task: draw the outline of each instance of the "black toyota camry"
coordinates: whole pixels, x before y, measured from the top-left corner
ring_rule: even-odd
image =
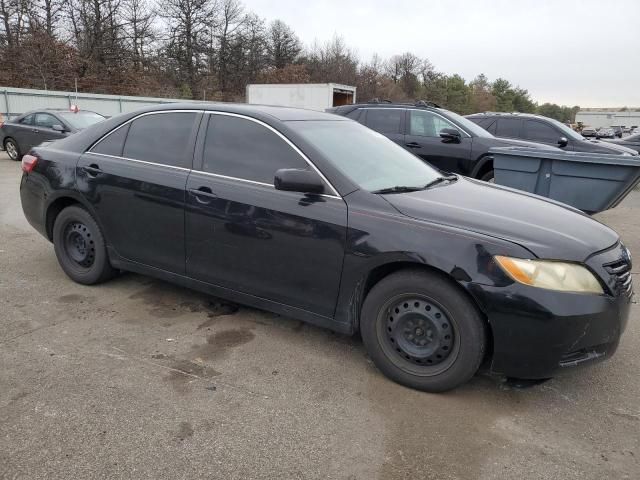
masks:
[[[118,271],[132,271],[170,281],[224,298],[299,319],[346,334],[359,332],[369,355],[383,374],[404,385],[431,392],[448,390],[470,379],[484,362],[494,373],[521,378],[548,378],[560,370],[606,358],[615,352],[626,323],[632,294],[630,254],[614,231],[572,208],[531,195],[456,175],[444,175],[385,137],[345,117],[296,109],[242,105],[190,104],[155,107],[115,117],[75,135],[31,150],[22,160],[21,200],[27,220],[52,243],[61,267],[72,280],[94,285],[112,278]]]

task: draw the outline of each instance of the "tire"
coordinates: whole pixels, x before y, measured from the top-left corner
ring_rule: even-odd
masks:
[[[366,350],[379,370],[392,380],[408,387],[428,392],[441,392],[453,389],[469,380],[477,371],[484,358],[486,346],[486,329],[484,321],[474,304],[450,282],[436,273],[407,270],[392,274],[376,284],[366,297],[361,313],[360,330]]]
[[[11,160],[15,161],[19,161],[22,157],[19,146],[16,141],[12,138],[7,138],[4,142],[4,148],[8,155]]]
[[[483,174],[480,178],[480,180],[490,183],[495,183],[494,169],[491,170]]]
[[[73,205],[64,209],[58,214],[53,227],[53,238],[54,248],[59,264],[67,275],[75,282],[86,285],[98,284],[108,280],[114,276],[116,271],[110,264],[103,234],[95,220],[83,207]]]

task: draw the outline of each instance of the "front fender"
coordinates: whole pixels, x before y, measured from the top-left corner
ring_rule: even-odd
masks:
[[[471,293],[470,284],[502,286],[511,282],[495,264],[492,259],[494,255],[506,255],[527,258],[535,255],[523,247],[511,242],[479,233],[417,219],[405,216],[392,209],[378,210],[359,208],[357,196],[349,195],[349,222],[343,272],[335,317],[337,321],[350,324],[353,332],[357,326],[359,311],[366,292],[368,279],[377,272],[392,271],[397,268],[424,267],[439,271]],[[360,197],[366,202],[365,196],[364,192]]]

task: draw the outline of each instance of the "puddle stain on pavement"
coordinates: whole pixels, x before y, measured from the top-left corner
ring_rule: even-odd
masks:
[[[167,319],[176,318],[186,314],[192,313],[207,312],[210,319],[218,316],[234,314],[240,308],[235,304],[218,299],[208,295],[160,281],[153,281],[143,290],[128,296],[133,300],[140,300],[149,307],[148,312],[151,316]]]

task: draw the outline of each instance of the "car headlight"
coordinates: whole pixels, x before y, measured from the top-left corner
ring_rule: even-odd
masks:
[[[502,256],[495,256],[494,258],[503,271],[511,278],[517,282],[536,287],[559,291],[602,294],[604,293],[601,285],[592,273],[582,265],[557,261],[521,259]]]

